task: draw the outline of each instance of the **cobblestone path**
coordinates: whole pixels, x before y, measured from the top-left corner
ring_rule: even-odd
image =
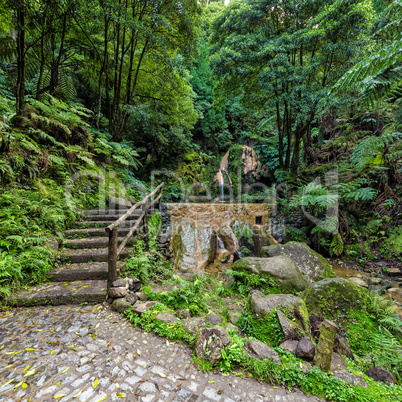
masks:
[[[81,306],[37,307],[26,309],[14,309],[0,314],[0,401],[113,401],[117,400],[136,401],[260,401],[319,401],[316,397],[309,397],[300,392],[290,392],[284,388],[275,388],[251,379],[217,374],[205,374],[192,365],[192,351],[183,344],[168,343],[163,339],[134,327],[106,305]]]

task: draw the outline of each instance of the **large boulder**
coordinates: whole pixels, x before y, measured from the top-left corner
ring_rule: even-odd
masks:
[[[302,291],[306,289],[309,284],[302,274],[300,272],[296,265],[291,258],[284,256],[275,256],[277,257],[266,258],[246,257],[235,262],[232,267],[232,270],[244,272],[252,274],[260,275],[261,277],[273,279],[275,283],[281,290],[287,292]]]
[[[205,270],[206,267],[213,262],[216,256],[217,246],[217,240],[216,233],[209,227],[199,226],[198,227],[194,221],[189,221],[184,223],[178,228],[177,233],[173,236],[172,241],[174,267],[182,272],[188,273],[192,273],[198,270]]]
[[[395,379],[392,373],[384,369],[376,367],[372,367],[364,373],[364,374],[378,382],[391,383],[393,384],[396,383]]]
[[[328,277],[335,277],[331,266],[325,258],[304,243],[293,242],[289,242],[285,244],[272,245],[268,247],[264,247],[262,251],[262,256],[270,257],[279,256],[286,256],[291,258],[309,283],[312,283]]]
[[[244,345],[245,350],[247,355],[255,359],[260,360],[270,359],[279,365],[281,362],[278,353],[264,343],[260,341],[256,340],[248,340]]]
[[[198,340],[196,344],[196,353],[199,359],[205,360],[209,362],[213,365],[217,364],[222,358],[222,352],[224,348],[230,344],[230,339],[226,332],[221,329],[215,328],[204,328],[199,331],[198,336]]]
[[[253,313],[260,317],[264,317],[270,315],[270,314],[279,310],[287,316],[291,316],[302,327],[307,329],[309,324],[308,311],[304,302],[301,298],[290,294],[277,294],[265,295],[259,291],[253,291],[250,296],[250,308]]]
[[[302,296],[305,301],[310,313],[330,319],[334,319],[345,314],[353,309],[357,310],[361,310],[365,308],[369,300],[369,295],[367,290],[344,279],[340,278],[328,278],[315,283],[304,292]]]
[[[223,244],[225,249],[232,255],[237,251],[239,250],[239,242],[234,233],[232,229],[229,225],[223,225],[219,228],[218,232],[218,236],[221,240]]]

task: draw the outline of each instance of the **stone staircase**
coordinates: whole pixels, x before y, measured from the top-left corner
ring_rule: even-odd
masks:
[[[18,292],[11,298],[10,303],[16,306],[49,305],[96,303],[105,301],[107,292],[108,260],[108,239],[105,228],[116,220],[128,210],[91,210],[85,211],[84,218],[81,222],[76,222],[76,228],[64,232],[65,237],[59,258],[60,262],[49,275],[50,282]],[[141,213],[141,210],[136,210],[119,228],[119,244],[124,238]],[[120,256],[120,261],[129,257],[133,240],[131,239]],[[118,261],[118,269],[123,272],[127,262]]]

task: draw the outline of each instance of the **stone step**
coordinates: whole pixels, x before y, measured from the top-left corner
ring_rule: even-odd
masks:
[[[69,239],[64,241],[63,244],[64,247],[70,249],[89,249],[87,248],[94,249],[103,248],[108,247],[109,241],[109,237],[90,237],[92,238]],[[124,240],[124,237],[118,237],[118,245]],[[134,240],[132,237],[128,242],[127,245],[133,244]]]
[[[121,217],[121,215],[117,214],[106,214],[104,215],[90,215],[84,216],[84,220],[93,221],[110,221],[114,222],[115,221]],[[132,220],[136,221],[141,214],[141,211],[134,211],[132,215],[128,216],[126,220],[132,221]]]
[[[93,249],[67,249],[61,253],[62,260],[72,263],[77,263],[100,262],[107,262],[108,256],[108,248],[97,248]],[[129,257],[130,253],[133,249],[131,248],[125,248],[118,258],[121,260]]]
[[[82,263],[66,264],[60,265],[48,274],[49,276],[49,280],[53,282],[64,282],[81,280],[107,280],[108,274],[108,262],[95,262],[93,263]],[[118,261],[117,266],[118,270],[123,272],[127,263]]]
[[[87,216],[94,215],[106,215],[110,214],[114,215],[119,214],[121,215],[125,213],[129,209],[109,209],[105,210],[99,209],[95,209],[91,210],[87,210],[83,212],[83,215]]]
[[[65,237],[69,239],[75,238],[98,237],[103,237],[107,236],[107,234],[104,227],[100,228],[90,228],[76,229],[66,230],[64,233]],[[123,237],[127,235],[130,229],[129,227],[122,227],[124,228],[119,228],[119,235]]]
[[[53,305],[91,303],[100,303],[105,300],[107,292],[107,281],[97,280],[92,281],[55,282],[54,282],[28,288],[17,293],[12,296],[9,301],[13,306]]]
[[[85,228],[89,229],[98,228],[103,228],[104,231],[106,227],[115,222],[115,220],[111,220],[109,221],[88,221],[76,222],[76,226],[79,228]],[[132,227],[135,223],[136,222],[132,220],[128,220],[126,221],[125,221],[119,225],[119,228],[128,228]],[[140,226],[141,228],[142,224],[141,222]]]

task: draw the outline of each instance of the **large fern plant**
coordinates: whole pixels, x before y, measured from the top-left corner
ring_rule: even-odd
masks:
[[[395,100],[402,97],[402,43],[401,39],[402,35],[402,0],[394,0],[386,9],[382,17],[382,21],[385,21],[384,25],[378,29],[374,38],[374,51],[368,56],[359,62],[342,77],[332,90],[340,90],[357,88],[361,93],[361,100],[371,106],[385,96],[390,100]]]

